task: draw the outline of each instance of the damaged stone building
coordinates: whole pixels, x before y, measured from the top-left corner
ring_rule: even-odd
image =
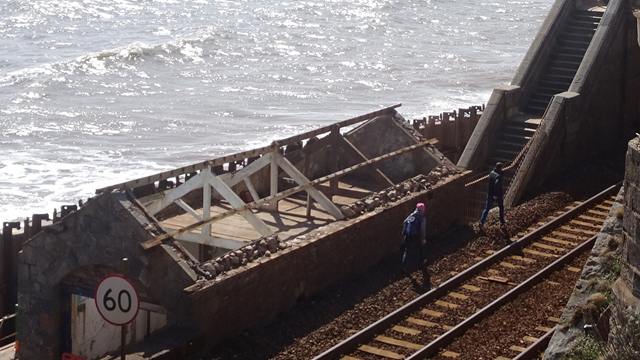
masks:
[[[426,140],[395,111],[398,105],[275,142],[270,146],[220,158],[100,189],[96,197],[57,220],[24,243],[17,262],[19,353],[20,359],[59,359],[63,352],[94,360],[118,350],[120,329],[102,320],[93,299],[96,286],[107,275],[124,273],[136,288],[141,306],[136,320],[125,326],[129,350],[144,348],[147,354],[177,351],[186,354],[204,345],[211,345],[240,330],[264,324],[295,304],[296,300],[361,273],[398,249],[401,240],[397,226],[418,202],[426,202],[431,231],[445,229],[462,220],[465,174],[437,149],[437,140]]]

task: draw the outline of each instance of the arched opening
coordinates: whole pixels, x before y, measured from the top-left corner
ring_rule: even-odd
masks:
[[[90,265],[77,268],[65,276],[60,284],[61,304],[60,329],[61,338],[60,347],[61,353],[70,353],[87,360],[100,358],[107,354],[119,350],[121,346],[121,326],[116,326],[103,319],[98,310],[94,299],[94,295],[96,287],[104,277],[115,274],[122,275],[122,271],[103,265]],[[140,309],[135,319],[130,323],[126,325],[126,340],[127,346],[143,341],[153,333],[166,326],[167,320],[165,309],[150,299],[145,286],[135,279],[128,278],[134,285],[140,299]]]

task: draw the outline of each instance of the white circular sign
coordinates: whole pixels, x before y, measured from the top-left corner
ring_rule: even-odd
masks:
[[[94,298],[97,308],[101,316],[108,322],[114,325],[125,325],[131,322],[137,316],[139,309],[139,297],[137,292],[132,283],[127,279],[119,275],[109,275],[101,280],[96,288]]]

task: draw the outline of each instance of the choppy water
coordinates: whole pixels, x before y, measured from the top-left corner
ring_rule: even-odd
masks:
[[[225,154],[268,144],[273,140],[402,102],[399,112],[409,119],[486,103],[493,88],[509,83],[550,7],[553,0],[510,1],[444,0],[119,0],[0,0],[0,222],[23,218],[92,196],[96,188]]]

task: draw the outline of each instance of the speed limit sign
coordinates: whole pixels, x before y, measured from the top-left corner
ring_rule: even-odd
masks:
[[[127,279],[119,275],[109,275],[102,279],[96,288],[94,299],[98,310],[101,316],[108,322],[114,325],[125,325],[131,322],[137,316],[139,309],[139,299],[138,294],[132,283]]]

